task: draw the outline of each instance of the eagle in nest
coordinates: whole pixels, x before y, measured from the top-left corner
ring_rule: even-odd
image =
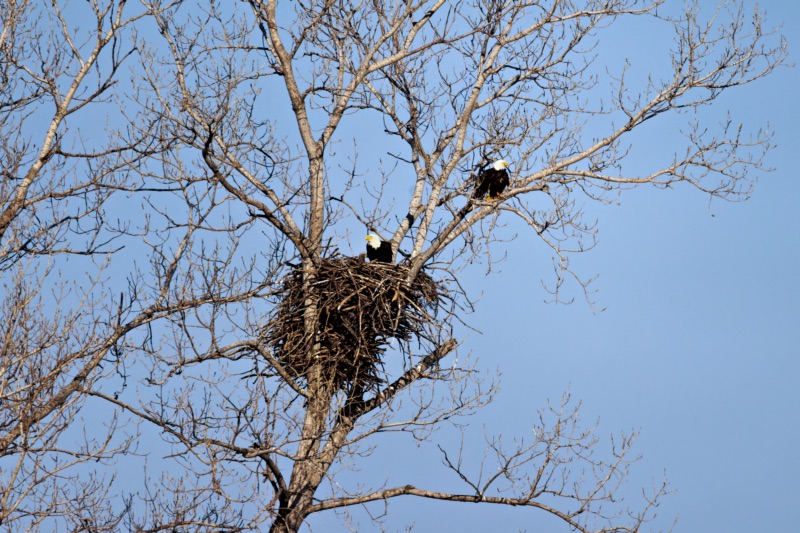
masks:
[[[475,188],[473,194],[473,199],[478,200],[482,200],[493,201],[496,197],[500,196],[510,183],[508,170],[506,170],[510,163],[504,160],[500,159],[490,166],[484,167],[476,178]]]
[[[393,263],[393,253],[391,243],[380,239],[376,234],[370,234],[364,239],[368,242],[366,246],[367,258],[372,262],[378,262]]]

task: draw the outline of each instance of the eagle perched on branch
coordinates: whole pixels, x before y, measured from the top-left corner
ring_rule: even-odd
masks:
[[[483,168],[475,179],[476,181],[472,199],[492,201],[503,193],[509,184],[510,180],[508,171],[506,170],[510,163],[501,159],[488,166]]]

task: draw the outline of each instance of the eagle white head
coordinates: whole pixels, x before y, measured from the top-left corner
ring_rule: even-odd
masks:
[[[498,171],[503,170],[510,166],[510,164],[507,160],[500,159],[493,163],[493,168]]]
[[[376,249],[380,247],[381,243],[381,239],[376,235],[374,234],[370,234],[365,237],[365,239],[369,246]]]

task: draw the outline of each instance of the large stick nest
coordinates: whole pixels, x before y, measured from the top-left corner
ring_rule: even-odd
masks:
[[[293,269],[284,279],[275,310],[261,337],[282,367],[294,377],[304,377],[315,364],[339,387],[347,383],[362,388],[369,388],[380,383],[381,358],[391,337],[407,346],[412,339],[429,340],[436,312],[442,299],[447,297],[446,291],[425,273],[420,272],[411,283],[407,282],[408,266],[364,261],[363,256],[326,258],[320,262],[308,291],[304,291],[302,266]],[[312,302],[318,303],[313,316],[317,325],[316,337],[306,334],[306,308]],[[320,345],[314,350],[314,342]]]

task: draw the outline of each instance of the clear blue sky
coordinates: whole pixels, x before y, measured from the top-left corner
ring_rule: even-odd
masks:
[[[800,191],[796,160],[800,149],[800,73],[797,68],[781,68],[773,76],[731,93],[716,108],[721,118],[729,109],[736,120],[753,126],[770,124],[777,145],[767,160],[776,171],[760,177],[751,200],[740,205],[714,201],[686,187],[668,191],[642,189],[624,194],[620,206],[595,206],[590,213],[600,221],[599,247],[574,259],[579,271],[586,275],[599,274],[597,302],[606,311],[596,314],[578,298],[572,306],[548,305],[539,280],[550,276],[548,257],[522,238],[509,246],[501,271],[485,279],[476,271],[462,281],[472,287],[484,286],[483,296],[469,321],[484,333],[469,335],[467,346],[486,369],[500,369],[503,391],[494,403],[468,422],[477,442],[483,430],[524,435],[536,410],[569,388],[574,398],[582,401],[585,422],[599,418],[601,437],[635,429],[641,432],[637,448],[644,458],[634,466],[627,489],[630,495],[667,475],[676,493],[664,499],[654,529],[668,529],[677,515],[676,532],[798,532],[797,511],[800,506],[800,347],[800,223],[798,219]],[[410,525],[417,532],[458,531],[556,531],[554,524],[543,519],[537,511],[405,499],[392,504],[384,526],[389,531],[403,531]],[[404,470],[399,479],[422,486],[446,474],[436,455],[417,448],[409,441],[393,441],[371,461],[363,476],[380,479],[401,462]],[[790,47],[790,63],[799,62],[800,5],[786,1],[763,1],[768,23],[781,25]],[[342,524],[330,516],[312,520],[313,531],[344,530]],[[629,41],[645,47],[646,35],[629,35]]]

